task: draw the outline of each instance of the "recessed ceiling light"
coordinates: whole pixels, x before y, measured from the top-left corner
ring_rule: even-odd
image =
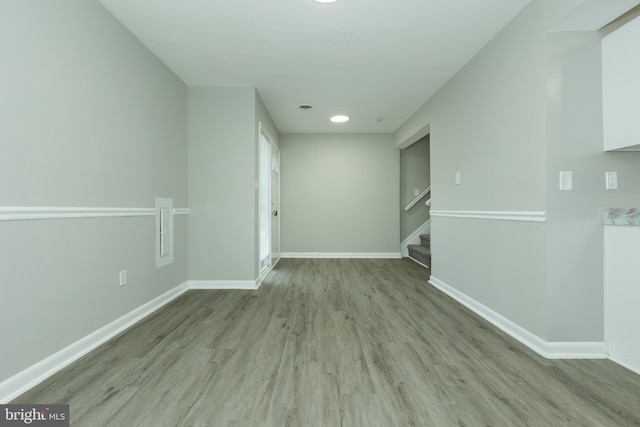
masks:
[[[335,115],[330,118],[331,122],[338,123],[343,123],[349,121],[349,116],[343,115]]]
[[[337,2],[339,0],[313,0],[316,1],[318,3],[326,4],[333,3]]]

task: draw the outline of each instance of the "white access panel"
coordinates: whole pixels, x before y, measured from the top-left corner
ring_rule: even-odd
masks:
[[[605,326],[606,340],[609,356],[612,360],[640,374],[640,226],[613,226],[605,225],[604,248]]]

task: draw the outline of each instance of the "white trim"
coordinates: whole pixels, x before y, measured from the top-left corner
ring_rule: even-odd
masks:
[[[0,404],[5,404],[22,394],[88,353],[167,304],[188,290],[187,281],[181,284],[95,331],[57,352],[0,383]]]
[[[545,357],[545,353],[546,342],[540,338],[506,318],[466,295],[432,275],[429,280],[430,285],[431,284],[492,324],[513,337],[539,354]]]
[[[187,283],[189,284],[189,289],[212,290],[257,290],[259,285],[257,280],[191,280]]]
[[[269,132],[262,123],[262,121],[259,121],[258,126],[259,133],[261,133],[272,143],[274,140]]]
[[[408,259],[418,264],[423,267],[428,269],[431,270],[430,266],[426,265],[421,262],[410,256],[407,256]]]
[[[116,208],[94,207],[0,207],[0,221],[26,220],[59,219],[88,218],[117,217],[132,217],[155,216],[156,212],[156,208]],[[185,208],[174,208],[174,214],[189,214],[191,209]]]
[[[263,281],[272,270],[277,264],[280,260],[280,258],[277,258],[276,261],[269,265],[260,275],[256,280],[256,289],[257,289],[261,286]]]
[[[635,373],[640,375],[640,370],[637,366],[633,366],[626,363],[617,359],[614,357],[609,356],[608,359],[617,364]]]
[[[404,207],[404,211],[408,211],[416,204],[425,196],[431,191],[431,186],[429,186],[424,190],[410,202]]]
[[[417,229],[402,242],[400,246],[400,252],[403,257],[408,257],[408,251],[407,246],[411,244],[420,244],[420,234],[427,234],[427,232],[430,228],[430,224],[431,220],[429,219]]]
[[[607,358],[605,342],[546,342],[546,358],[551,359],[605,359]]]
[[[155,221],[156,236],[155,241],[155,267],[159,268],[173,263],[174,259],[173,231],[174,225],[173,214],[174,210],[173,205],[173,199],[169,198],[155,198],[155,205],[156,212]]]
[[[508,334],[540,355],[548,359],[603,359],[607,358],[605,346],[604,342],[548,342],[544,340],[482,304],[432,275],[431,275],[429,283],[451,297],[483,318],[504,332]]]
[[[339,252],[335,253],[327,252],[289,252],[280,254],[282,258],[317,258],[334,259],[338,258],[349,259],[367,259],[371,258],[380,259],[399,259],[403,257],[400,252],[387,252],[383,253],[367,252],[362,253],[356,252]]]
[[[46,219],[81,218],[110,217],[126,217],[149,216],[155,216],[155,208],[100,208],[78,207],[0,207],[0,221],[19,220]]]
[[[430,210],[430,217],[437,217],[461,218],[476,219],[511,221],[536,222],[546,222],[546,211],[464,211],[442,210]]]

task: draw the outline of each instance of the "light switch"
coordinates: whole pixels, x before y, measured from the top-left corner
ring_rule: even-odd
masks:
[[[618,188],[617,177],[617,172],[613,171],[614,172],[607,172],[605,173],[606,183],[606,189],[609,190],[617,189]]]
[[[420,194],[420,190],[418,189],[414,189],[414,196],[418,196]]]
[[[455,183],[456,185],[460,185],[461,181],[461,174],[460,172],[456,172],[455,177]]]
[[[571,191],[572,189],[572,172],[570,171],[560,171],[560,179],[559,186],[560,190],[565,191]]]

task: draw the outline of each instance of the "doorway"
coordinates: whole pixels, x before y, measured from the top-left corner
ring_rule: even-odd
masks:
[[[270,186],[271,203],[271,265],[275,265],[280,258],[281,251],[280,246],[280,223],[281,219],[280,208],[280,154],[279,149],[276,144],[271,144],[271,188]]]
[[[261,276],[267,273],[269,267],[274,265],[280,259],[280,155],[278,147],[273,142],[260,121],[259,126],[259,272]]]

